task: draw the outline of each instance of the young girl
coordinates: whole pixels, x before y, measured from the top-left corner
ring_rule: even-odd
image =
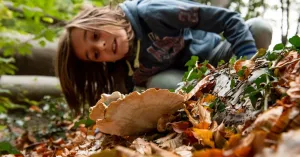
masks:
[[[165,88],[176,88],[176,84],[180,82],[184,71],[184,65],[193,55],[197,55],[201,62],[205,60],[209,60],[211,64],[216,65],[220,59],[227,61],[231,58],[233,54],[238,57],[245,56],[249,58],[256,53],[257,48],[268,48],[271,41],[272,31],[271,27],[262,20],[257,19],[250,21],[248,25],[243,21],[239,14],[225,9],[202,5],[196,2],[181,0],[135,0],[131,1],[126,1],[115,8],[105,7],[100,8],[94,7],[88,8],[79,13],[74,19],[69,22],[63,35],[60,40],[56,65],[57,74],[60,80],[62,90],[70,107],[79,113],[83,104],[88,103],[93,106],[98,99],[101,93],[110,93],[114,91],[119,91],[123,93],[127,93],[132,91],[134,86],[154,87]],[[222,40],[220,33],[222,33],[226,40]]]

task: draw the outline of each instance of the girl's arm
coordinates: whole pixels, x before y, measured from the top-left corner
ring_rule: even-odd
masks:
[[[177,34],[182,28],[198,29],[210,32],[221,33],[223,32],[224,37],[231,43],[234,53],[238,56],[250,56],[256,53],[256,48],[254,40],[250,31],[248,27],[238,13],[231,11],[227,9],[219,8],[200,4],[196,2],[181,0],[142,0],[138,5],[138,13],[144,20],[154,33],[161,34],[167,36],[173,36]]]

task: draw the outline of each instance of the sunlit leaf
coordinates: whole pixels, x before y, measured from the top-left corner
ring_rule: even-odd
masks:
[[[198,139],[199,141],[203,142],[204,145],[207,145],[211,147],[212,148],[216,147],[215,146],[214,143],[212,139],[213,139],[213,135],[212,131],[205,129],[201,129],[193,128],[193,133],[194,137]]]
[[[204,150],[196,151],[194,152],[192,157],[226,157],[223,155],[223,151],[220,149],[206,149],[208,150]]]
[[[274,50],[281,50],[285,47],[284,46],[281,42],[280,44],[276,44],[273,49]]]
[[[289,40],[290,43],[297,48],[299,48],[300,46],[300,37],[297,35],[296,35],[291,38]]]
[[[184,65],[186,66],[195,66],[199,58],[198,56],[192,56],[190,60]]]

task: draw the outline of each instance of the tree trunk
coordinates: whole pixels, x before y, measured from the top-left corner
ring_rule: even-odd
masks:
[[[22,102],[26,98],[37,101],[41,100],[44,96],[48,95],[50,96],[57,97],[61,96],[61,92],[59,80],[55,77],[41,76],[16,76],[4,75],[0,77],[0,88],[9,90],[12,94],[1,94],[1,96],[6,96],[10,98],[13,102]]]
[[[30,45],[31,43],[33,45],[32,52],[31,54],[23,56],[16,53],[15,57],[16,61],[15,65],[19,69],[16,71],[16,75],[36,75],[51,76],[55,76],[54,63],[55,58],[56,54],[57,45],[57,41],[53,42],[54,43],[47,42],[46,46],[45,47],[41,47],[38,43],[38,41],[30,41]],[[16,39],[16,40],[20,40],[22,42],[27,41],[30,37],[26,35],[22,35],[9,33],[1,34],[0,35],[3,36],[9,36]],[[0,48],[0,56],[1,56],[3,52]]]
[[[214,6],[220,7],[227,8],[229,7],[231,0],[211,0],[211,5]]]
[[[288,0],[286,0],[286,7],[284,1],[282,0],[280,0],[281,4],[282,14],[281,25],[282,37],[281,35],[282,42],[285,46],[286,45],[288,40],[287,40],[289,29],[289,11],[290,1]],[[284,27],[283,29],[284,21],[284,16],[285,14],[283,13],[286,13],[286,17],[285,21],[287,25],[286,32],[284,32]]]

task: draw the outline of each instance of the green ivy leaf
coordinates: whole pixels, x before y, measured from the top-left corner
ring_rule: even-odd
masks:
[[[190,60],[184,65],[187,66],[191,66],[191,67],[195,66],[199,58],[197,57],[199,56],[192,56]]]
[[[237,72],[237,74],[239,77],[243,77],[245,72],[245,69],[248,67],[244,66],[243,65],[242,69]]]
[[[268,53],[266,58],[268,61],[272,61],[276,60],[279,56],[279,54],[275,52],[270,52],[272,53]]]
[[[230,66],[233,67],[235,62],[236,62],[237,58],[238,57],[235,56],[231,57],[231,59],[229,61]]]
[[[259,97],[256,95],[252,95],[254,96],[249,96],[249,98],[253,107],[255,108],[255,106]]]
[[[224,60],[220,60],[218,63],[217,67],[218,65],[218,67],[224,64],[226,62]]]
[[[300,48],[300,37],[297,35],[296,35],[291,38],[289,40],[290,43],[297,48]]]
[[[276,50],[280,50],[284,49],[284,46],[281,42],[280,44],[276,44],[273,49],[275,51]]]
[[[233,88],[234,88],[236,84],[234,79],[232,79],[230,85],[231,90]]]
[[[191,85],[187,86],[189,87],[184,87],[183,90],[187,93],[188,93],[195,87]]]
[[[266,76],[267,78],[267,74],[263,74],[260,76],[255,80],[254,81],[255,85],[256,83],[257,88],[261,88],[261,83],[266,83],[267,81]]]
[[[247,94],[249,94],[255,91],[256,91],[254,87],[250,86],[249,86],[245,89],[244,93]]]
[[[4,142],[0,142],[0,155],[5,154],[21,154],[19,151],[8,142],[6,141],[2,141]]]
[[[217,111],[220,112],[226,111],[225,110],[226,106],[223,102],[219,102],[221,103],[218,103]]]

